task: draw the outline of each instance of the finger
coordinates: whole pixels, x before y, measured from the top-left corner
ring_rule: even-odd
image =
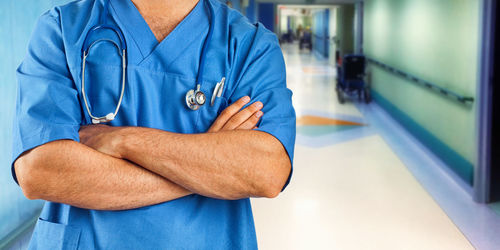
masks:
[[[209,132],[215,132],[220,130],[234,114],[235,114],[242,109],[241,108],[245,105],[250,101],[250,97],[248,96],[244,96],[225,109],[224,110],[217,118],[211,126],[209,130]]]
[[[256,125],[259,121],[263,114],[263,112],[262,111],[258,111],[255,113],[238,127],[237,128],[237,129],[241,129],[248,130],[256,128]]]
[[[229,119],[229,121],[223,126],[222,130],[232,130],[237,128],[238,127],[258,111],[262,109],[263,105],[262,102],[255,102],[239,112]]]

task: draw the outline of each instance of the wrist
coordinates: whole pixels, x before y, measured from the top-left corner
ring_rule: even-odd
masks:
[[[127,142],[129,138],[129,137],[133,134],[128,132],[129,128],[127,127],[117,127],[119,128],[115,129],[111,135],[111,143],[114,150],[119,157],[123,159],[126,159],[127,155]]]

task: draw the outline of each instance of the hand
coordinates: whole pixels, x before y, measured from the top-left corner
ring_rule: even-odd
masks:
[[[98,151],[109,155],[118,158],[122,158],[118,150],[120,135],[116,132],[122,128],[120,127],[115,127],[104,125],[99,124],[97,125],[88,125],[80,127],[79,134],[81,143],[94,149]]]
[[[228,107],[220,114],[211,126],[207,132],[215,132],[227,130],[231,130],[242,129],[246,130],[255,129],[258,122],[264,113],[260,110],[263,108],[263,104],[260,102],[255,102],[242,110],[240,109],[250,101],[250,97],[244,96]]]

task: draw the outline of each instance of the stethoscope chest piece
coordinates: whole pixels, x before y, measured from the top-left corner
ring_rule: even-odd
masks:
[[[192,89],[187,92],[185,98],[187,107],[192,110],[197,110],[202,106],[204,105],[206,101],[206,97],[204,93],[200,90],[200,84],[198,84],[196,90]]]

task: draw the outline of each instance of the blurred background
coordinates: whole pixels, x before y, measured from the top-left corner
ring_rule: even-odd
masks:
[[[292,182],[284,193],[274,200],[252,199],[259,247],[263,249],[500,249],[500,164],[498,148],[498,87],[494,84],[498,78],[498,35],[495,31],[498,6],[494,0],[233,0],[224,2],[242,13],[252,22],[260,22],[278,36],[286,62],[288,87],[294,92],[293,102],[297,113],[297,141]],[[70,2],[63,0],[5,0],[0,2],[0,170],[0,249],[26,249],[43,201],[28,201],[11,177],[12,120],[15,109],[16,87],[15,70],[25,55],[28,41],[37,18],[52,7]]]

